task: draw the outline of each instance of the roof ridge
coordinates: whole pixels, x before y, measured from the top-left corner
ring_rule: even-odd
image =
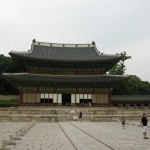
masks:
[[[103,74],[103,76],[116,76],[121,77],[119,76],[128,77],[130,76],[127,74],[119,75],[107,74]]]
[[[25,72],[23,73],[2,73],[2,75],[24,75],[29,74]]]
[[[36,45],[41,46],[56,47],[73,47],[71,48],[76,47],[74,48],[81,47],[94,47],[95,43],[91,42],[93,43],[81,44],[77,44],[63,43],[58,43],[44,42],[36,41],[35,38],[32,42],[31,50],[32,48],[33,50],[33,46]]]
[[[61,75],[47,74],[38,74],[25,72],[23,73],[2,73],[2,75],[9,75],[7,76],[12,75],[26,75],[41,76],[56,76],[54,77],[59,76],[57,77],[62,76],[67,76],[65,77],[72,76],[73,77],[74,76],[79,77],[77,76],[84,77],[102,77],[106,76],[113,77],[128,77],[130,76],[126,74],[124,75],[113,75],[109,74],[95,75]]]

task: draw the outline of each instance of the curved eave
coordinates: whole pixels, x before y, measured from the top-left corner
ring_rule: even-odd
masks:
[[[105,86],[109,85],[109,86],[117,83],[128,78],[128,76],[121,76],[103,75],[77,75],[79,76],[73,75],[46,75],[28,74],[3,74],[3,77],[7,80],[13,83],[14,85],[14,83],[19,86],[22,85],[26,85],[41,86],[47,85],[54,86],[54,84],[58,86],[58,85],[62,83],[63,84],[71,84],[77,86],[78,84],[85,85],[91,84],[93,86],[100,86],[105,85]]]
[[[80,63],[84,62],[82,63],[86,62],[84,63],[89,62],[97,63],[108,62],[115,62],[115,64],[120,61],[121,57],[121,55],[116,55],[110,56],[112,55],[107,55],[103,56],[106,58],[104,59],[102,54],[99,58],[100,59],[85,59],[83,60],[79,59],[75,60],[59,59],[47,59],[32,57],[32,54],[31,56],[27,53],[23,53],[15,52],[17,53],[10,52],[9,54],[14,60],[16,59],[21,61],[25,60],[29,60],[30,62],[35,61],[40,62],[38,61],[43,62],[47,62],[45,63],[50,62],[48,63],[55,62],[57,63],[61,62],[59,63],[64,62],[70,62],[75,63],[80,62]]]

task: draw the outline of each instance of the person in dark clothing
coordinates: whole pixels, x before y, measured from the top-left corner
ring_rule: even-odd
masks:
[[[79,120],[82,121],[82,111],[80,111],[79,116]]]
[[[125,129],[125,119],[126,118],[122,117],[122,128]]]
[[[147,124],[148,120],[147,119],[146,114],[143,114],[143,117],[141,119],[142,128],[143,136],[144,139],[148,139],[150,138],[146,137],[147,129]]]

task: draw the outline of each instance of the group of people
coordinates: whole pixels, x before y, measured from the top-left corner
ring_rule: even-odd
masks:
[[[145,113],[144,113],[141,119],[142,130],[143,134],[143,138],[146,139],[150,139],[146,136],[147,132],[147,123],[148,121]],[[122,117],[122,128],[125,129],[125,117]]]
[[[92,105],[91,101],[87,102],[84,102],[80,103],[80,107],[91,107]]]
[[[148,121],[145,113],[144,113],[141,119],[142,130],[143,134],[143,138],[146,139],[150,139],[146,136],[147,132],[147,123]],[[125,117],[122,117],[122,128],[125,129]],[[80,111],[79,116],[79,120],[82,121],[82,111]]]

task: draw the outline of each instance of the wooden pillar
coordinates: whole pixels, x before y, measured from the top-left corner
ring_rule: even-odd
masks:
[[[108,106],[111,106],[112,105],[111,96],[111,89],[109,87],[108,92]]]
[[[128,103],[124,104],[126,105],[126,109],[128,109],[129,104]]]
[[[37,105],[37,91],[38,91],[36,86],[35,95],[35,105]]]
[[[23,103],[23,87],[21,87],[20,90],[20,100],[19,104],[22,105]]]
[[[141,109],[143,109],[144,104],[142,102],[141,105]]]
[[[136,107],[136,103],[133,104],[135,110]]]

